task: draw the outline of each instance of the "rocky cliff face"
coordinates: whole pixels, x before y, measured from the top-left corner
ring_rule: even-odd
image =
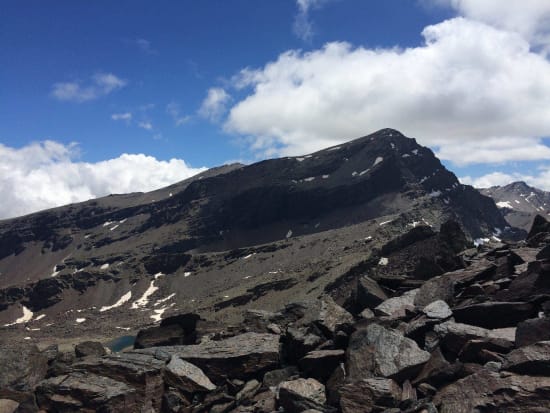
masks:
[[[238,320],[244,308],[255,307],[274,310],[290,300],[315,298],[329,290],[344,294],[348,286],[347,277],[374,260],[381,259],[380,249],[390,241],[419,226],[427,227],[424,235],[427,251],[446,254],[438,250],[435,233],[450,218],[463,229],[469,239],[488,238],[503,231],[506,223],[492,200],[461,184],[439,161],[430,150],[394,130],[385,129],[371,135],[308,155],[268,160],[247,166],[233,165],[212,170],[186,181],[146,194],[117,195],[0,222],[0,325],[5,326],[2,335],[25,336],[31,340],[114,337],[160,321],[163,316],[182,311],[199,311],[212,320]],[[457,264],[425,253],[420,260],[411,260],[411,269],[400,276],[407,278],[426,267],[431,274],[442,273]],[[387,281],[398,289],[408,280]]]
[[[494,200],[506,219],[510,226],[521,228],[528,231],[532,224],[534,217],[538,214],[550,217],[550,193],[530,186],[523,182],[515,182],[504,186],[497,186],[480,190],[481,193],[494,199]]]

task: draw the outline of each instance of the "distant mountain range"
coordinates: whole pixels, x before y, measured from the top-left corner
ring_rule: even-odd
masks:
[[[503,186],[496,186],[479,190],[481,193],[494,199],[510,226],[521,228],[525,230],[529,230],[534,218],[538,214],[548,218],[550,217],[550,193],[530,186],[524,182],[520,181]]]
[[[457,222],[471,239],[501,236],[508,224],[492,200],[471,187],[460,184],[455,175],[446,169],[430,150],[393,129],[384,129],[368,136],[308,155],[268,160],[246,166],[237,164],[212,169],[187,180],[153,192],[111,196],[58,208],[0,222],[0,326],[28,318],[38,330],[22,332],[38,339],[76,336],[109,337],[153,323],[171,312],[191,310],[228,320],[241,314],[243,308],[252,305],[272,310],[291,299],[305,299],[318,296],[329,285],[391,240],[418,226],[437,231],[448,219]]]

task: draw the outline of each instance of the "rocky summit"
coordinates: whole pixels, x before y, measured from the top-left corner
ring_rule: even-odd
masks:
[[[510,226],[517,227],[529,231],[533,220],[536,215],[543,215],[548,219],[550,216],[550,193],[533,187],[528,185],[525,182],[520,181],[502,186],[497,186],[481,189],[480,192],[494,199],[497,205]]]
[[[150,193],[115,195],[0,222],[0,412],[404,412],[415,413],[494,412],[550,412],[550,281],[550,223],[539,214],[527,232],[510,227],[493,200],[460,183],[429,150],[390,128],[365,137],[309,155],[263,161],[249,166],[231,165],[207,171],[193,178]]]

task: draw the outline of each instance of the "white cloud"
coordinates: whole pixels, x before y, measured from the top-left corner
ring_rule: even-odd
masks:
[[[0,219],[17,216],[43,209],[81,201],[114,193],[125,193],[137,191],[150,191],[187,178],[206,169],[204,168],[192,168],[180,159],[172,159],[168,161],[161,161],[143,154],[123,154],[117,158],[94,163],[77,162],[78,148],[74,144],[66,145],[53,141],[43,141],[17,149],[0,144],[0,191],[2,198],[0,205]]]
[[[94,75],[88,83],[83,85],[80,81],[70,82],[63,82],[55,83],[52,88],[52,96],[59,100],[65,101],[82,102],[94,100],[107,95],[125,86],[127,82],[111,73],[99,73]]]
[[[546,0],[428,0],[423,0],[432,3],[451,7],[460,14],[471,19],[478,20],[503,29],[518,32],[531,42],[537,45],[550,45],[550,1]]]
[[[128,112],[124,112],[126,113],[115,113],[111,115],[111,119],[116,121],[121,120],[128,122],[131,121],[132,117],[132,113]]]
[[[296,0],[298,11],[295,17],[293,27],[294,34],[302,40],[307,42],[311,41],[314,35],[313,23],[311,22],[309,14],[312,9],[321,7],[322,5],[331,0]]]
[[[138,127],[139,127],[146,130],[152,130],[153,128],[153,126],[151,122],[145,121],[141,121],[143,122],[138,122]]]
[[[141,51],[147,54],[155,54],[156,52],[152,47],[151,42],[148,40],[141,38],[136,38],[135,43]]]
[[[290,155],[310,152],[387,127],[393,127],[418,140],[422,144],[438,148],[441,156],[458,164],[519,160],[550,159],[550,152],[540,138],[550,135],[550,63],[542,56],[531,51],[529,43],[516,33],[496,29],[485,24],[461,18],[456,18],[424,28],[425,45],[406,49],[369,49],[335,41],[313,52],[287,51],[260,69],[245,69],[232,81],[235,87],[243,89],[249,94],[232,105],[224,126],[227,131],[252,137],[252,150],[262,155]]]
[[[227,105],[231,99],[230,95],[222,88],[210,88],[207,93],[206,97],[203,101],[199,110],[199,115],[208,119],[212,121],[218,121],[225,112]]]
[[[534,175],[518,173],[495,172],[479,177],[474,178],[470,176],[461,177],[460,181],[465,184],[471,185],[478,188],[486,188],[494,186],[501,186],[518,181],[523,181],[532,186],[543,190],[550,191],[550,166],[540,167],[540,171],[538,174]]]
[[[174,102],[172,102],[167,105],[166,110],[168,114],[172,117],[176,126],[180,126],[190,121],[191,117],[187,115],[182,115],[180,105]]]

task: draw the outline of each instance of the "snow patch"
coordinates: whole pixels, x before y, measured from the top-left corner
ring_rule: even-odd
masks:
[[[156,322],[157,322],[161,321],[162,315],[166,310],[168,308],[164,307],[166,308],[156,309],[154,310],[154,314],[149,317]]]
[[[411,151],[414,155],[418,155],[419,152],[418,149],[413,150]]]
[[[3,325],[6,327],[18,324],[25,323],[31,320],[33,316],[34,313],[26,307],[22,305],[23,315],[17,319],[12,323],[7,324]]]
[[[106,221],[103,225],[103,227],[106,227],[112,224],[112,222],[110,221]]]
[[[152,280],[148,288],[139,299],[133,302],[131,306],[131,309],[137,309],[143,307],[147,305],[149,301],[149,297],[153,294],[159,289],[158,287],[154,285],[155,281],[156,280]]]
[[[479,238],[474,240],[474,245],[477,247],[486,243],[490,242],[490,239],[488,238]]]
[[[47,316],[44,314],[40,314],[42,315],[37,316],[34,321],[38,321],[44,318],[45,317]]]
[[[56,277],[60,272],[61,271],[56,271],[57,267],[57,266],[56,264],[53,268],[52,274],[49,276],[54,277]]]
[[[157,306],[164,302],[168,301],[174,297],[175,297],[176,293],[173,293],[164,298],[160,299],[155,302],[154,306]]]
[[[403,153],[402,158],[407,158],[411,156],[408,154],[404,154]]]
[[[119,226],[119,224],[118,224],[114,225],[114,226],[110,228],[110,231],[112,231],[118,228]]]
[[[384,266],[387,266],[389,262],[388,258],[384,257],[383,257],[379,259],[378,265]]]
[[[513,201],[517,204],[520,204],[520,201],[516,200]]]
[[[322,179],[328,179],[330,176],[331,175],[322,175]]]
[[[129,291],[121,297],[117,302],[110,306],[105,306],[101,307],[100,312],[104,312],[120,306],[127,302],[131,299],[132,293],[133,292]]]
[[[128,327],[121,327],[117,326],[114,328],[124,330],[127,331],[128,331],[132,328]]]
[[[299,157],[295,158],[298,162],[302,162],[305,158],[306,157]]]
[[[305,178],[304,181],[306,182],[310,182],[316,179],[314,178],[316,177],[307,177],[309,178]]]
[[[78,318],[74,321],[76,321],[76,323],[82,323],[86,321],[86,318]]]
[[[257,253],[252,253],[250,254],[249,254],[241,259],[245,260],[251,258],[252,256],[256,254]]]
[[[286,235],[286,237],[287,239],[291,237],[293,233],[292,230],[289,229]]]
[[[364,170],[358,174],[360,175],[358,176],[362,176],[370,171],[370,168],[369,168],[365,170]]]
[[[383,226],[388,224],[394,221],[393,219],[385,221],[384,221],[380,223],[379,222],[379,226]]]
[[[383,161],[383,157],[377,157],[374,162],[372,166],[373,166],[373,167],[377,165]]]
[[[333,147],[326,150],[328,151],[333,151],[341,149],[341,146],[337,146],[335,147]]]
[[[352,177],[354,177],[359,174],[355,171],[352,172]]]
[[[436,197],[439,197],[441,195],[441,191],[437,190],[433,190],[427,195],[430,195],[428,196],[432,198]]]
[[[184,272],[184,277],[188,277],[193,273],[190,272]]]
[[[104,263],[106,264],[101,265],[100,269],[103,270],[104,270],[108,269],[110,264],[108,263]]]
[[[127,220],[127,218],[121,220],[120,219],[119,224],[122,224],[126,222]]]

